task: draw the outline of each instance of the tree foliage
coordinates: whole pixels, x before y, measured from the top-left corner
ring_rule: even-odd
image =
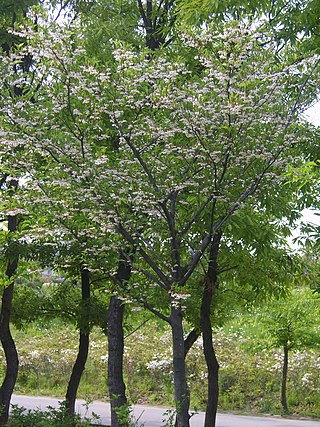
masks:
[[[288,166],[300,166],[317,134],[300,116],[315,98],[319,85],[319,58],[305,49],[302,56],[286,44],[279,50],[279,39],[264,24],[258,25],[267,3],[255,12],[253,3],[244,8],[235,2],[214,4],[215,20],[204,25],[178,31],[173,25],[179,15],[175,15],[173,2],[109,2],[104,24],[97,35],[100,44],[105,41],[104,49],[96,49],[93,40],[95,14],[101,14],[101,4],[89,5],[87,18],[79,21],[75,18],[61,26],[56,22],[41,22],[36,31],[27,29],[14,34],[27,42],[19,52],[7,52],[2,58],[0,73],[5,84],[0,94],[0,144],[1,168],[9,175],[24,175],[24,182],[18,193],[3,203],[2,212],[12,210],[21,218],[26,218],[22,226],[23,236],[34,257],[74,277],[79,268],[90,271],[90,276],[128,300],[144,305],[172,325],[174,348],[175,384],[183,384],[183,390],[176,390],[179,425],[188,425],[187,416],[182,413],[188,392],[185,378],[178,378],[184,367],[182,315],[198,324],[193,313],[199,308],[204,274],[210,268],[212,243],[219,235],[219,279],[223,291],[238,292],[244,300],[250,301],[250,292],[264,297],[272,289],[275,294],[283,293],[283,284],[294,274],[284,241],[289,227],[298,215],[294,212],[296,183],[292,182],[285,187]],[[132,274],[125,282],[118,280],[120,263],[133,265]],[[117,27],[111,40],[110,19],[117,17]],[[127,37],[124,28],[124,18],[131,29]],[[75,11],[81,15],[84,5],[75,5]],[[14,88],[20,88],[19,99],[14,96]],[[175,44],[167,45],[174,33]],[[252,264],[251,275],[244,267]],[[148,48],[141,48],[143,36]],[[28,70],[24,65],[25,58],[29,58]],[[144,32],[138,30],[143,20]],[[157,32],[160,21],[165,23]]]

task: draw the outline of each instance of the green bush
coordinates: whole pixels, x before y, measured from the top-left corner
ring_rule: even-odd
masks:
[[[67,415],[65,406],[62,402],[59,408],[48,407],[46,411],[36,410],[26,410],[26,408],[13,405],[10,414],[10,418],[8,423],[8,427],[81,427],[91,427],[91,422],[88,418],[82,419],[78,414],[73,417]]]

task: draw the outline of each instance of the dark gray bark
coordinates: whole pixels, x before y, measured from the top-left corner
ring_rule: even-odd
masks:
[[[66,396],[66,407],[67,415],[73,417],[75,412],[75,403],[79,386],[88,356],[89,348],[90,313],[90,274],[88,268],[82,268],[81,271],[82,310],[81,315],[79,333],[79,345],[77,357],[69,380]]]
[[[183,331],[182,318],[182,310],[180,304],[176,301],[171,301],[171,312],[170,321],[172,332],[173,356],[174,387],[174,394],[176,405],[176,418],[178,427],[189,427],[190,423],[189,422],[190,417],[189,412],[190,397],[186,379],[185,360],[185,352]]]
[[[137,0],[139,10],[146,36],[146,46],[151,50],[157,50],[162,46],[168,44],[172,40],[167,36],[173,26],[175,18],[175,14],[172,11],[174,0],[165,0],[160,2],[161,6],[157,5],[153,0],[146,0],[145,8],[141,0]]]
[[[128,425],[128,420],[124,417],[119,416],[120,412],[125,415],[125,409],[127,405],[126,390],[123,374],[123,362],[124,340],[123,318],[124,314],[124,302],[115,296],[111,296],[108,312],[108,386],[111,409],[111,427],[118,427]],[[125,254],[120,254],[120,259],[118,266],[115,283],[122,289],[131,277],[131,259]]]
[[[126,390],[123,375],[123,360],[124,338],[123,324],[124,306],[123,301],[114,296],[112,296],[110,300],[108,316],[108,385],[111,409],[111,427],[119,427],[125,425],[118,412],[127,405]]]
[[[6,371],[4,379],[0,389],[0,426],[4,426],[8,420],[10,403],[17,377],[19,364],[17,350],[10,329],[10,321],[14,291],[14,280],[11,280],[11,282],[8,286],[4,288],[2,296],[0,316],[0,338],[6,358]],[[8,253],[9,258],[5,274],[10,281],[17,269],[19,256],[18,253]],[[14,233],[17,229],[17,216],[8,216],[8,231]],[[14,191],[18,188],[18,180],[10,180],[9,187]]]
[[[285,412],[288,412],[287,395],[287,381],[288,367],[288,363],[289,347],[285,345],[283,348],[283,357],[282,376],[281,397],[281,401],[282,407]]]
[[[14,291],[14,283],[12,282],[9,286],[5,288],[3,292],[0,319],[0,336],[6,359],[6,371],[4,379],[0,389],[0,426],[4,426],[8,420],[10,403],[18,373],[18,366],[19,364],[17,351],[10,329],[10,319],[13,295]]]
[[[218,266],[217,261],[221,237],[221,232],[217,232],[214,237],[211,246],[209,264],[207,274],[205,280],[201,306],[200,311],[200,322],[202,333],[204,354],[208,371],[208,390],[206,411],[204,427],[215,427],[216,423],[216,417],[218,405],[219,389],[218,379],[219,365],[215,354],[212,337],[212,333],[211,316],[210,316],[212,300],[217,287]]]
[[[208,380],[207,401],[204,427],[215,427],[216,423],[216,416],[218,404],[219,389],[218,380],[219,365],[215,353],[212,340],[212,330],[210,318],[210,309],[212,298],[212,293],[207,287],[203,293],[203,297],[201,307],[201,325],[203,341],[203,349],[208,372]]]

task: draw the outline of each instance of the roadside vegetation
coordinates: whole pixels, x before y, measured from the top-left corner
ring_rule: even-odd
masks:
[[[257,311],[239,316],[214,332],[214,342],[220,367],[220,385],[219,410],[279,414],[284,413],[281,403],[281,382],[283,358],[282,347],[271,345],[265,334],[264,324],[257,324]],[[20,359],[20,369],[15,391],[19,394],[64,396],[67,379],[70,375],[78,347],[76,328],[56,320],[43,323],[36,322],[14,332]],[[170,330],[163,324],[149,319],[139,327],[132,322],[127,324],[127,338],[125,338],[124,369],[128,398],[131,403],[162,405],[174,406],[173,395],[173,377],[171,359],[171,339]],[[293,348],[289,355],[287,393],[288,413],[309,416],[320,417],[320,355],[318,349],[310,348]],[[88,362],[80,384],[78,396],[90,402],[95,399],[108,399],[107,378],[107,365],[108,357],[107,340],[101,329],[95,328],[92,332]],[[187,371],[191,393],[191,410],[205,410],[206,367],[203,355],[201,338],[198,338],[187,357]],[[319,321],[319,314],[314,310],[315,320]]]

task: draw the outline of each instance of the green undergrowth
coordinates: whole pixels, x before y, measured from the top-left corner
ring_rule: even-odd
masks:
[[[232,327],[227,330],[219,329],[214,333],[214,343],[220,366],[220,410],[276,414],[281,413],[280,396],[281,370],[281,354],[280,350],[254,352],[249,340],[238,331],[233,333]],[[59,322],[45,324],[33,324],[22,330],[13,330],[18,350],[20,361],[20,370],[15,390],[17,394],[64,396],[67,383],[78,348],[77,331],[72,327]],[[149,322],[126,338],[124,365],[129,400],[133,403],[161,405],[173,405],[173,378],[171,360],[171,332],[152,322]],[[288,383],[288,403],[291,413],[307,416],[320,416],[320,358],[318,352],[310,350],[291,352],[289,364]],[[108,399],[107,386],[107,338],[98,328],[91,333],[90,356],[81,383],[78,397],[88,401],[96,399]],[[205,410],[206,382],[206,371],[202,351],[201,338],[194,345],[187,358],[188,378],[191,391],[191,407],[200,410]],[[4,371],[4,355],[0,352],[1,370],[2,376]]]
[[[90,427],[93,425],[101,425],[98,418],[95,419],[95,424],[92,424],[92,420],[86,417],[82,418],[78,415],[71,417],[66,415],[66,410],[63,402],[58,408],[48,407],[45,411],[39,410],[27,410],[26,408],[13,405],[11,410],[10,417],[7,427]]]

